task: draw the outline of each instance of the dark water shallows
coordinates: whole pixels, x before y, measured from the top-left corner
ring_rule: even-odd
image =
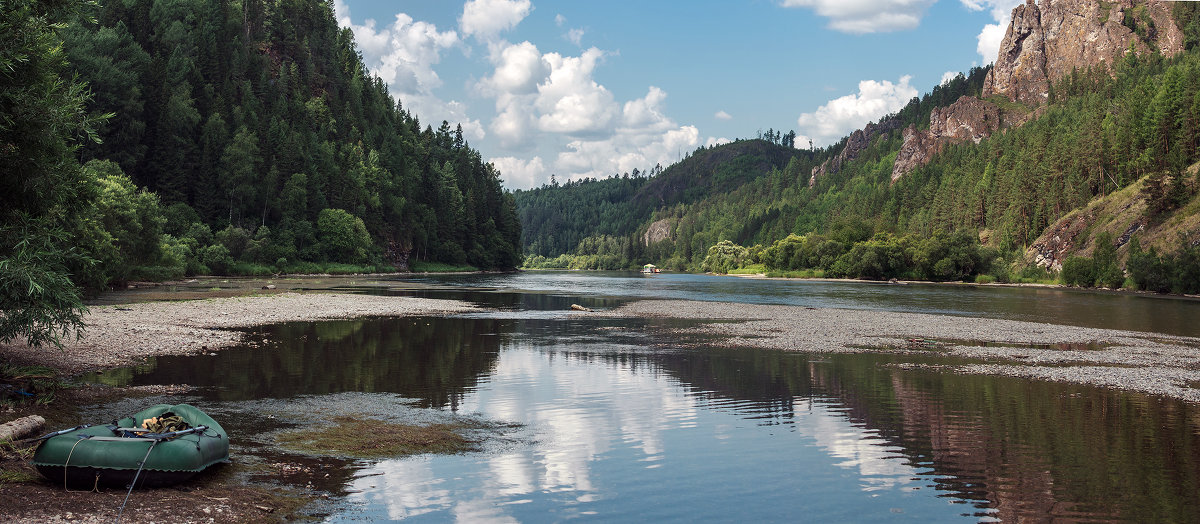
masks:
[[[562,313],[573,302],[609,307],[631,295],[637,276],[518,275],[510,287],[499,277],[449,277],[448,293],[498,307],[500,312],[444,318],[375,319],[277,325],[255,330],[253,338],[271,341],[262,346],[230,349],[208,357],[160,357],[144,366],[110,372],[108,382],[139,384],[187,383],[201,386],[209,400],[228,403],[352,392],[394,393],[421,407],[523,424],[528,437],[477,453],[407,457],[359,464],[347,476],[347,509],[328,517],[332,521],[386,520],[495,522],[600,521],[802,521],[822,522],[1043,520],[1200,521],[1200,414],[1194,405],[1142,395],[1000,377],[961,376],[893,366],[886,355],[811,355],[773,351],[709,348],[681,349],[669,339],[656,338],[644,319],[596,319]],[[919,295],[910,310],[928,311],[942,301],[959,314],[982,314],[963,305],[1004,301],[1004,289],[990,299],[968,296],[994,290],[903,288]],[[830,291],[800,296],[793,290],[758,297],[757,301],[892,308],[898,297],[842,296]],[[687,291],[694,277],[664,278],[662,297],[702,294],[722,301],[750,292],[741,279]],[[1108,295],[1082,294],[1070,298],[1098,309],[1107,307]],[[960,292],[969,295],[945,300],[936,297]]]
[[[1016,287],[928,284],[917,283],[901,285],[870,282],[800,280],[771,280],[675,273],[649,275],[627,272],[531,271],[510,275],[439,275],[403,280],[453,288],[561,294],[597,299],[602,306],[618,299],[677,299],[896,311],[1007,319],[1194,336],[1200,336],[1200,300],[1179,297],[1038,287]]]

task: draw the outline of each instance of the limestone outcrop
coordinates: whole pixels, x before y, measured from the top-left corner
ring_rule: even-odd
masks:
[[[1090,0],[1043,0],[1039,3],[1028,0],[1013,10],[1011,23],[1002,42],[997,60],[985,80],[983,96],[1001,95],[1032,107],[1043,103],[1048,97],[1051,83],[1074,70],[1102,66],[1110,68],[1132,48],[1139,55],[1155,50],[1168,57],[1183,50],[1184,37],[1170,15],[1170,3],[1156,0],[1144,1],[1124,0],[1101,2]],[[1137,32],[1125,24],[1138,28]]]
[[[649,246],[665,240],[673,238],[673,224],[671,219],[660,219],[650,224],[646,232],[643,236],[643,244]]]
[[[854,160],[877,138],[900,128],[900,122],[895,119],[885,119],[878,123],[869,123],[862,129],[854,131],[847,139],[845,146],[838,154],[812,169],[809,186],[814,186],[818,178],[829,174],[838,173],[845,164]]]
[[[977,144],[1001,127],[1001,112],[999,107],[992,103],[970,96],[964,96],[946,108],[936,108],[931,112],[929,130],[918,130],[915,125],[904,130],[903,143],[894,164],[892,176],[893,182],[920,166],[924,165],[947,145],[964,142],[970,140]]]
[[[893,182],[928,162],[948,145],[972,140],[977,143],[1005,125],[1019,125],[1037,114],[1036,109],[1048,99],[1051,83],[1077,69],[1100,67],[1110,68],[1131,50],[1139,54],[1157,52],[1169,57],[1183,51],[1184,36],[1170,15],[1170,3],[1157,0],[1120,0],[1109,2],[1097,2],[1093,0],[1027,0],[1025,4],[1016,7],[992,70],[985,79],[981,100],[966,95],[949,107],[936,109],[932,112],[928,131],[921,131],[912,126],[905,130],[904,142],[895,162],[892,177]],[[993,96],[1002,96],[1035,110],[1028,113],[1018,111],[1002,114],[1000,108],[986,99]]]

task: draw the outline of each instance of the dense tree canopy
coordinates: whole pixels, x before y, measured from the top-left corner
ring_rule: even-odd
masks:
[[[331,2],[301,0],[114,0],[103,5],[83,0],[0,0],[0,257],[0,343],[22,338],[35,346],[56,343],[81,327],[82,295],[133,279],[162,279],[197,273],[253,273],[405,269],[410,262],[507,269],[521,264],[520,226],[513,197],[500,186],[500,174],[467,144],[461,128],[424,126],[389,95],[382,81],[367,72],[349,30],[337,26]]]
[[[195,212],[175,213],[217,232],[233,227],[259,237],[264,246],[255,261],[234,250],[232,257],[249,262],[355,260],[361,263],[403,263],[411,258],[486,268],[513,268],[520,262],[519,226],[511,196],[502,189],[498,172],[469,147],[460,128],[424,126],[389,95],[383,82],[366,71],[350,30],[338,27],[330,3],[304,0],[125,0],[109,2],[63,31],[71,67],[94,91],[91,112],[115,114],[99,131],[102,141],[84,146],[83,158],[112,160],[136,184],[160,195],[164,206],[185,205]],[[317,236],[317,219],[326,209],[342,211],[362,221],[371,239],[362,256],[331,253]],[[182,239],[192,227],[177,223],[172,235]],[[209,246],[199,245],[188,258]]]

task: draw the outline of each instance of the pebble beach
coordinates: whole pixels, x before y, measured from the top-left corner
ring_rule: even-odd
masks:
[[[1200,391],[1191,386],[1200,383],[1200,338],[1007,320],[914,313],[673,300],[644,300],[622,306],[603,314],[624,317],[687,319],[698,321],[691,327],[671,327],[676,335],[702,335],[715,338],[715,344],[733,347],[749,347],[818,353],[883,353],[905,355],[940,354],[962,363],[937,366],[947,372],[1000,375],[1085,384],[1135,391],[1200,402]]]
[[[67,341],[61,350],[50,347],[34,349],[21,344],[0,345],[0,360],[23,365],[44,365],[69,374],[135,364],[150,356],[196,354],[232,346],[241,342],[245,334],[231,329],[285,322],[388,316],[444,315],[476,310],[475,306],[459,301],[371,295],[327,293],[283,293],[274,295],[233,297],[167,302],[150,302],[122,305],[92,306],[85,317],[86,327],[80,339]]]

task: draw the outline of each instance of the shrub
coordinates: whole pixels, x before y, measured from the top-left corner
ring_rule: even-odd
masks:
[[[1172,274],[1168,263],[1160,256],[1152,246],[1149,251],[1142,251],[1138,242],[1135,237],[1131,242],[1127,267],[1131,278],[1139,289],[1163,293],[1171,291]]]
[[[214,274],[221,275],[228,275],[231,268],[234,262],[229,250],[222,244],[215,244],[203,248],[200,252],[199,260],[205,266]]]
[[[709,272],[721,274],[726,274],[742,265],[748,257],[748,252],[747,248],[737,245],[728,240],[724,240],[709,248],[707,255],[702,263],[702,270]]]
[[[1108,288],[1120,288],[1126,277],[1120,267],[1115,245],[1111,234],[1107,232],[1102,232],[1095,238],[1095,247],[1093,253],[1093,281],[1095,285]]]
[[[1092,258],[1073,256],[1066,259],[1063,263],[1062,269],[1060,273],[1060,280],[1064,285],[1076,287],[1091,287],[1095,280],[1095,272]]]
[[[321,250],[327,260],[352,264],[359,264],[367,262],[369,249],[373,244],[362,219],[344,210],[326,208],[319,213],[317,224],[317,235]],[[456,248],[461,252],[461,247]]]
[[[214,235],[215,241],[225,247],[232,258],[241,258],[251,240],[251,236],[250,232],[242,228],[231,225]]]

